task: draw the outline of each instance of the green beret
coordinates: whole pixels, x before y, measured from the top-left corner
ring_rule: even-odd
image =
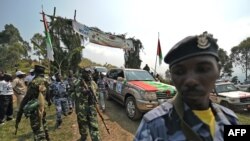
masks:
[[[213,38],[212,34],[207,34],[209,33],[205,32],[204,33],[198,36],[189,36],[180,41],[170,49],[170,50],[166,55],[164,59],[165,63],[169,64],[170,67],[174,64],[188,58],[196,56],[205,55],[210,55],[214,56],[217,60],[219,60],[218,55],[218,49],[217,40]]]
[[[45,67],[40,65],[35,65],[34,70],[34,72],[44,74],[45,72]]]

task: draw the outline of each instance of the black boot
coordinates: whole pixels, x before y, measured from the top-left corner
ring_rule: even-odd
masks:
[[[47,141],[50,141],[49,135],[47,130],[46,132],[45,130],[45,136]]]
[[[56,128],[60,129],[61,128],[62,120],[57,120],[56,124]]]

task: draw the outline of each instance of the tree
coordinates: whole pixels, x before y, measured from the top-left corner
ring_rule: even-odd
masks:
[[[0,32],[0,50],[1,48],[0,57],[0,66],[5,69],[15,68],[13,67],[16,66],[17,66],[17,60],[19,60],[25,58],[29,58],[28,53],[31,49],[31,48],[28,43],[29,42],[24,41],[20,35],[18,29],[11,24],[6,24],[4,30]]]
[[[221,77],[226,77],[230,76],[231,78],[232,74],[233,70],[232,71],[233,65],[232,67],[232,62],[229,58],[229,56],[228,56],[226,51],[221,48],[219,48],[218,52],[219,60],[220,58],[221,70]]]
[[[18,30],[18,29],[11,24],[6,24],[4,28],[6,28],[1,32],[0,33],[0,44],[7,44],[16,42],[20,41],[23,42],[22,36],[21,38],[19,31]]]
[[[231,81],[232,82],[235,84],[239,83],[238,82],[238,77],[236,76],[234,76]]]
[[[33,55],[36,55],[38,58],[40,62],[40,59],[45,58],[46,58],[46,52],[47,54],[46,49],[46,44],[45,37],[40,34],[41,33],[36,33],[36,35],[35,33],[31,39],[31,41],[33,45]]]
[[[130,38],[133,42],[134,48],[130,50],[125,51],[125,55],[127,58],[125,60],[125,67],[127,68],[131,68],[140,69],[141,63],[142,62],[140,58],[140,50],[143,49],[143,46],[140,40],[138,38],[137,40],[132,38]]]
[[[245,77],[247,81],[248,71],[250,67],[250,63],[249,65],[250,59],[250,37],[248,37],[248,38],[242,41],[239,45],[234,47],[231,49],[231,53],[230,58],[231,58],[233,63],[237,66],[240,66],[242,70],[242,72],[245,72]]]
[[[76,69],[80,66],[78,66],[81,61],[82,57],[82,49],[84,48],[81,44],[80,35],[74,32],[72,25],[72,20],[66,19],[60,17],[56,17],[54,21],[52,18],[50,33],[54,51],[54,55],[55,61],[54,60],[53,65],[57,70],[59,73],[62,70],[66,71],[70,69],[74,71],[75,73]],[[61,42],[66,46],[61,46],[60,42]]]

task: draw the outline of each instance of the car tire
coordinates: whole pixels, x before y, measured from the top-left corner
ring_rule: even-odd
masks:
[[[127,98],[126,101],[126,106],[125,104],[126,109],[126,113],[128,117],[132,120],[137,120],[141,118],[142,116],[142,114],[137,107],[136,104],[134,97],[131,96]]]

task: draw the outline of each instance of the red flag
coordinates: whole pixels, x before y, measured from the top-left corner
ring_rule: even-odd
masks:
[[[159,37],[158,39],[157,51],[157,55],[159,58],[159,65],[161,65],[162,59],[162,54],[160,42]]]

